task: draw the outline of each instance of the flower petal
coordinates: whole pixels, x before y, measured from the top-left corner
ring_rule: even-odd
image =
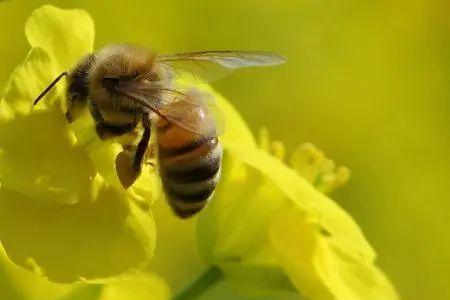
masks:
[[[116,157],[123,149],[121,145],[115,140],[101,140],[94,130],[95,126],[92,116],[87,112],[67,126],[73,133],[77,144],[82,147],[95,166],[96,171],[110,184],[119,189],[124,190],[124,189],[118,177],[116,169]],[[160,198],[162,190],[159,178],[153,166],[146,165],[144,163],[141,174],[134,184],[126,190],[132,198],[143,206],[147,206],[153,203],[156,199]]]
[[[0,242],[0,294],[2,299],[15,300],[13,299],[39,300],[43,300],[60,298],[72,290],[77,285],[63,285],[50,282],[43,277],[32,273],[12,263],[7,256]]]
[[[48,85],[56,76],[57,72],[57,67],[52,61],[47,52],[40,48],[34,48],[29,53],[22,64],[16,68],[11,75],[0,100],[0,121],[5,121],[13,118],[15,113],[22,114],[26,114],[30,112],[32,108],[32,102]],[[51,103],[55,98],[56,93],[52,92],[49,96],[47,103]]]
[[[292,284],[285,272],[280,266],[272,251],[269,247],[264,247],[260,251],[252,255],[248,255],[241,260],[222,262],[220,267],[226,276],[227,280],[238,290],[252,296],[269,294],[274,292],[283,291],[295,292],[296,288]]]
[[[316,224],[309,222],[305,215],[290,205],[274,218],[270,232],[271,243],[283,267],[298,290],[311,299],[350,300],[391,300],[398,299],[396,292],[387,278],[373,263],[339,245],[335,238],[317,228]]]
[[[148,269],[164,277],[169,284],[175,295],[187,286],[192,283],[193,278],[197,278],[204,270],[206,266],[199,258],[195,243],[196,225],[196,221],[195,217],[187,220],[178,218],[177,217],[167,203],[166,199],[161,198],[151,206],[158,232],[157,248],[155,250],[155,254],[149,265]]]
[[[338,244],[343,248],[354,253],[357,253],[367,261],[374,261],[376,254],[364,237],[360,229],[353,219],[341,208],[336,203],[332,201],[299,176],[292,170],[282,163],[261,150],[257,149],[244,148],[234,144],[228,143],[225,146],[228,151],[253,168],[258,170],[273,182],[290,200],[294,204],[296,208],[305,213],[308,219],[327,231],[336,238]]]
[[[291,283],[276,259],[273,251],[269,248],[268,233],[269,226],[272,216],[285,201],[285,197],[271,183],[266,181],[257,171],[248,168],[227,152],[223,160],[223,172],[221,181],[212,200],[198,218],[197,235],[198,246],[200,255],[210,264],[219,266],[226,275],[228,280],[234,283],[239,289],[252,294],[285,289],[292,289]]]
[[[151,273],[137,272],[128,273],[123,275],[101,280],[93,280],[86,282],[80,282],[69,284],[63,284],[51,282],[47,279],[17,266],[10,261],[0,243],[0,293],[2,299],[15,300],[13,299],[30,300],[123,300],[127,299],[146,300],[164,300],[169,299],[170,292],[168,287],[164,280],[156,275]]]
[[[14,263],[27,267],[30,257],[42,269],[44,274],[54,281],[67,282],[75,281],[81,278],[92,278],[112,276],[130,269],[145,266],[153,253],[155,237],[155,227],[152,219],[147,213],[143,212],[130,202],[122,192],[104,183],[101,179],[97,178],[91,188],[91,196],[87,199],[81,199],[78,203],[71,205],[60,205],[40,203],[19,193],[2,188],[0,192],[0,237],[9,256]]]
[[[75,9],[70,10],[62,9],[49,5],[44,5],[32,13],[25,26],[25,32],[28,40],[32,48],[40,48],[47,52],[56,63],[56,65],[60,68],[60,72],[71,69],[78,60],[82,57],[93,50],[94,40],[94,24],[92,19],[86,11]]]
[[[29,112],[32,107],[32,102],[48,85],[57,75],[72,68],[80,58],[92,51],[94,40],[94,26],[91,18],[84,10],[64,10],[46,4],[33,12],[27,22],[25,31],[32,48],[24,63],[15,69],[6,86],[0,104],[0,120],[10,119],[14,112],[23,114]],[[49,93],[45,102],[40,108],[54,102],[55,96],[61,94],[63,88],[63,84],[56,86],[53,91]]]
[[[223,174],[214,196],[204,212],[200,214],[198,221],[198,237],[199,251],[205,259],[211,262],[228,262],[239,261],[248,256],[254,255],[267,240],[268,223],[272,215],[284,201],[283,195],[275,191],[266,185],[262,177],[255,171],[247,168],[233,157],[226,153],[223,160]],[[261,199],[271,199],[270,203]]]
[[[27,116],[19,116],[5,123],[0,123],[0,180],[5,187],[37,200],[70,204],[84,198],[89,190],[90,179],[95,175],[94,167],[82,149],[74,144],[73,138],[67,128],[67,123],[58,108],[37,112]]]
[[[269,229],[270,243],[282,266],[294,284],[305,296],[315,299],[397,299],[395,291],[383,274],[374,266],[375,254],[355,222],[338,205],[316,190],[292,170],[273,157],[258,149],[243,148],[230,143],[225,146],[234,156],[260,172],[274,183],[285,196],[289,199],[272,218]],[[266,201],[273,197],[265,197]]]
[[[128,299],[139,300],[166,300],[170,299],[170,290],[164,280],[158,276],[153,274],[140,272],[140,273],[127,274],[107,281],[98,300],[124,300]]]

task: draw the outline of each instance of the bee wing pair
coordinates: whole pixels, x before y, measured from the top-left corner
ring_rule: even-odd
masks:
[[[166,82],[153,81],[142,78],[117,88],[119,92],[133,99],[143,106],[151,110],[164,119],[185,130],[204,136],[218,136],[224,129],[224,119],[211,94],[194,88],[182,89],[171,89]],[[276,53],[260,51],[205,51],[188,53],[158,56],[157,61],[170,69],[171,73],[177,75],[179,71],[191,74],[194,78],[209,82],[213,81],[236,69],[248,67],[277,65],[285,62],[284,58]],[[193,124],[191,115],[202,112],[203,124]]]

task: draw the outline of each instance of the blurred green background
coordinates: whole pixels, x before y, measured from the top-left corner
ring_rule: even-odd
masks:
[[[8,1],[0,3],[0,82],[2,86],[15,66],[25,57],[28,48],[23,31],[25,20],[33,9],[47,2],[66,8],[86,8],[96,21],[96,47],[115,42],[132,42],[153,48],[163,53],[208,49],[246,49],[278,51],[288,57],[288,63],[280,67],[240,71],[215,85],[242,113],[255,132],[262,126],[267,126],[274,137],[284,142],[290,150],[299,143],[311,141],[335,160],[352,168],[352,180],[345,188],[334,194],[334,198],[354,216],[379,254],[379,263],[397,287],[403,299],[450,299],[450,223],[450,157],[450,5],[449,1],[356,1],[303,0],[277,1],[273,0],[183,1]]]

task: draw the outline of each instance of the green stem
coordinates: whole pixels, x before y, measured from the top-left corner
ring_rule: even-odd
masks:
[[[174,300],[189,300],[196,299],[216,284],[223,278],[223,274],[218,267],[211,266],[199,277],[182,291],[172,299]]]

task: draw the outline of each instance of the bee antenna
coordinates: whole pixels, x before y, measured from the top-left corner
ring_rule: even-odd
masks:
[[[69,74],[65,71],[55,78],[45,90],[34,100],[33,105],[36,105],[51,89],[60,81],[63,76],[67,76]]]

